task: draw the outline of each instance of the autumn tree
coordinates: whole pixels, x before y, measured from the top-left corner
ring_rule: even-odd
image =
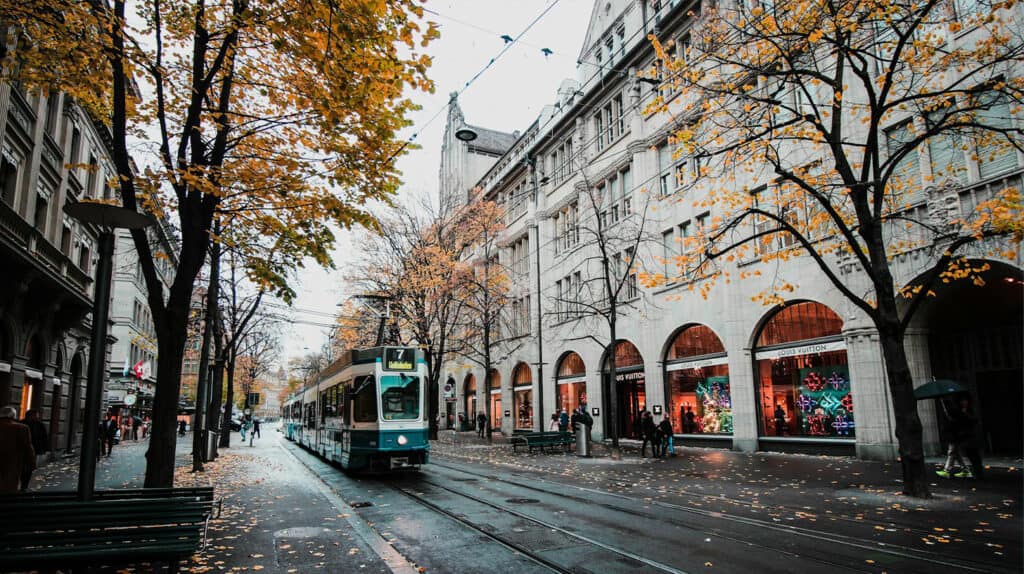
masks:
[[[1019,214],[1019,190],[1002,184],[975,190],[977,202],[962,202],[969,163],[985,175],[1022,146],[1017,120],[1022,93],[1020,12],[1013,2],[982,0],[975,2],[853,0],[839,3],[806,0],[799,2],[722,3],[701,6],[690,45],[673,47],[674,58],[652,36],[666,80],[663,91],[679,97],[656,99],[649,112],[663,112],[678,123],[674,139],[677,156],[692,156],[699,169],[684,175],[681,199],[713,214],[711,224],[689,241],[677,262],[681,272],[705,293],[717,281],[744,280],[798,256],[812,259],[822,276],[870,321],[878,333],[893,406],[905,494],[929,497],[919,417],[903,338],[909,322],[937,284],[962,279],[978,281],[985,266],[964,255],[968,245],[975,254],[1001,252],[1011,259],[1021,236],[1010,225]],[[929,263],[919,283],[899,285],[894,278],[894,255],[915,248]],[[780,305],[793,284],[771,279],[759,300]],[[738,267],[737,262],[760,259],[761,265]]]
[[[331,357],[339,357],[347,350],[371,347],[377,343],[378,333],[381,326],[381,316],[378,310],[368,308],[366,304],[357,301],[353,299],[347,299],[342,303],[335,321],[335,326],[332,330],[330,339]]]
[[[437,213],[429,201],[423,199],[413,208],[398,206],[390,215],[381,218],[380,232],[366,238],[361,249],[368,257],[351,272],[351,280],[368,291],[385,294],[389,298],[398,338],[394,343],[415,345],[423,349],[428,372],[428,415],[433,424],[439,411],[438,392],[444,361],[449,352],[452,338],[457,327],[463,303],[456,293],[457,287],[452,278],[458,275],[463,264],[462,259],[473,240],[463,222],[482,207],[474,203],[445,213]],[[436,428],[432,426],[432,437],[436,437]]]
[[[458,220],[458,227],[469,246],[464,259],[468,264],[455,269],[451,279],[456,288],[454,295],[459,299],[461,307],[451,346],[452,353],[483,368],[485,401],[490,401],[494,365],[510,357],[522,344],[515,339],[529,330],[529,321],[525,323],[512,312],[511,283],[509,268],[501,262],[500,243],[504,229],[504,209],[494,201],[474,197],[470,202],[469,207]],[[490,440],[495,420],[488,420],[487,436]],[[488,406],[489,418],[493,419],[495,415]]]
[[[547,298],[551,305],[544,314],[557,322],[572,321],[573,336],[569,340],[589,339],[606,351],[608,375],[608,428],[614,457],[620,457],[619,440],[621,434],[617,375],[618,359],[618,320],[625,313],[638,314],[646,304],[639,287],[639,277],[646,273],[643,253],[656,239],[650,232],[652,197],[644,186],[636,186],[625,176],[595,186],[581,170],[583,179],[578,202],[581,207],[575,219],[561,230],[561,235],[555,238],[566,249],[582,243],[588,247],[568,257],[565,274],[567,279],[559,282],[554,292],[549,292]]]
[[[333,239],[327,221],[346,227],[373,222],[362,206],[366,201],[390,197],[399,183],[393,160],[405,147],[395,138],[413,104],[402,96],[405,87],[431,89],[425,74],[430,59],[416,51],[437,33],[433,25],[421,25],[422,10],[416,0],[387,0],[371,3],[354,0],[265,2],[257,0],[225,0],[220,2],[96,1],[48,0],[30,3],[0,0],[0,13],[29,39],[16,53],[18,79],[27,85],[67,92],[99,118],[108,118],[121,204],[128,209],[176,215],[181,237],[174,282],[165,296],[144,231],[132,232],[145,280],[160,355],[145,487],[169,487],[173,483],[176,415],[182,357],[192,289],[209,247],[213,218],[225,197],[241,198],[252,213],[277,213],[278,231],[306,238],[326,254]],[[152,136],[154,156],[143,171],[133,169],[132,139]]]

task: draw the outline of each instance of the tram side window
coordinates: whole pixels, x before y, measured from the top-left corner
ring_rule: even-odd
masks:
[[[328,418],[337,417],[338,413],[339,395],[341,394],[339,385],[335,385],[328,389],[323,393],[321,395],[321,420],[324,421]]]
[[[316,424],[315,416],[316,412],[316,403],[311,403],[306,405],[305,427],[311,429],[315,428]]]
[[[352,409],[355,422],[375,422],[377,419],[377,401],[375,380],[373,376],[364,376],[356,379],[354,383],[353,399],[353,405]]]

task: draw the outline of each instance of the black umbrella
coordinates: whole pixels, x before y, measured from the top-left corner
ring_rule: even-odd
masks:
[[[914,389],[914,395],[917,400],[942,397],[964,392],[968,392],[966,388],[960,384],[952,380],[943,379],[935,380],[934,379]]]

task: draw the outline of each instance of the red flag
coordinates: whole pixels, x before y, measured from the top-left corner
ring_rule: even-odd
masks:
[[[143,366],[143,361],[141,360],[131,369],[136,378],[142,379],[144,375]]]

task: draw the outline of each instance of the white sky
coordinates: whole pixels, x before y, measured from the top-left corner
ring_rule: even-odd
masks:
[[[399,159],[398,166],[403,174],[402,196],[428,193],[436,199],[441,142],[447,110],[443,110],[452,91],[461,90],[504,46],[502,35],[516,37],[553,2],[554,7],[460,95],[459,101],[468,123],[507,132],[524,131],[538,116],[543,107],[555,101],[557,87],[564,78],[575,78],[576,61],[585,34],[594,0],[431,0],[426,3],[427,18],[440,24],[441,36],[425,50],[435,59],[428,75],[435,83],[434,94],[413,93],[412,97],[423,109],[412,115],[413,125],[402,134],[406,139],[416,133],[415,141],[422,147]],[[294,311],[286,312],[298,320],[331,323],[322,313],[333,313],[344,292],[342,276],[346,261],[353,261],[353,233],[341,233],[334,256],[337,270],[329,272],[316,267],[300,272]],[[284,328],[283,361],[319,348],[327,340],[328,328],[295,324]],[[554,54],[544,57],[541,48],[549,48]]]

